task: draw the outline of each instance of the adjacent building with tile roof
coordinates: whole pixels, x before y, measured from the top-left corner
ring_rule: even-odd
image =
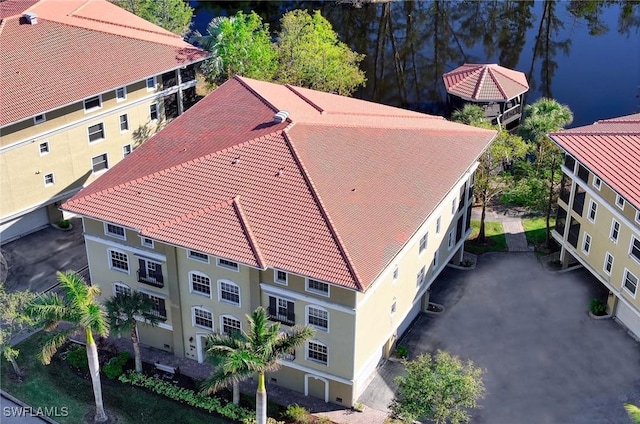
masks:
[[[7,0],[0,3],[0,192],[0,239],[3,243],[57,221],[62,218],[57,206],[133,150],[147,133],[153,133],[161,123],[174,118],[195,102],[195,65],[206,57],[205,52],[190,45],[177,36],[122,9],[105,0],[39,0]]]
[[[616,118],[598,121],[594,124],[550,134],[550,138],[565,151],[562,182],[556,224],[552,234],[562,247],[561,258],[565,266],[573,262],[581,263],[608,288],[607,311],[613,315],[638,337],[640,337],[640,299],[637,295],[640,276],[640,113]]]
[[[308,324],[316,329],[315,339],[283,360],[283,368],[270,376],[270,381],[328,401],[352,406],[378,362],[390,354],[397,338],[428,303],[429,286],[447,263],[461,261],[464,240],[468,236],[474,173],[478,159],[495,135],[495,131],[473,128],[433,116],[306,89],[236,77],[228,81],[63,205],[63,209],[83,216],[92,283],[101,286],[104,298],[120,291],[139,290],[156,300],[156,312],[164,321],[160,327],[140,329],[142,342],[202,362],[204,337],[214,331],[227,332],[245,325],[244,316],[262,304],[281,325]]]

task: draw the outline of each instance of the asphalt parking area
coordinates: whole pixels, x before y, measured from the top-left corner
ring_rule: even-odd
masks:
[[[446,270],[432,287],[431,301],[443,304],[447,310],[439,316],[422,315],[401,342],[409,347],[410,355],[442,349],[474,362],[486,371],[484,378],[487,394],[481,402],[482,408],[474,411],[472,422],[485,424],[627,423],[631,423],[622,406],[626,401],[640,405],[640,344],[629,335],[624,328],[612,320],[592,320],[587,313],[589,300],[603,291],[588,272],[581,270],[564,273],[552,273],[543,269],[533,253],[494,253],[481,256],[475,271]],[[359,400],[373,408],[385,409],[393,395],[393,377],[403,370],[397,363],[386,362]]]

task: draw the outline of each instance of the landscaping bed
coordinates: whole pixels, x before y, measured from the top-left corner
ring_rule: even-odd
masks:
[[[503,227],[501,222],[485,222],[485,227],[486,243],[479,243],[477,239],[480,227],[480,221],[472,220],[471,222],[472,232],[471,234],[465,243],[465,251],[475,254],[478,254],[488,252],[505,252],[508,250]]]

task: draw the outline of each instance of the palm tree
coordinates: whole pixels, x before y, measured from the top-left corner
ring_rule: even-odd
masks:
[[[159,318],[152,313],[153,303],[147,295],[139,292],[126,292],[118,294],[105,302],[106,308],[111,330],[119,334],[123,332],[130,332],[131,340],[133,345],[135,361],[135,371],[139,373],[142,372],[142,363],[137,327],[138,320],[155,327],[159,322]]]
[[[97,347],[93,335],[108,336],[109,328],[105,312],[94,298],[101,293],[97,286],[89,286],[81,276],[72,271],[61,272],[57,271],[57,275],[64,298],[55,293],[41,294],[28,305],[27,314],[48,331],[55,329],[62,322],[67,322],[71,324],[70,328],[56,332],[46,340],[39,355],[43,364],[48,365],[56,352],[67,340],[70,335],[79,330],[84,330],[86,335],[86,348],[96,407],[95,422],[105,422],[107,418],[103,405]]]
[[[462,109],[458,109],[453,112],[451,116],[451,120],[468,125],[475,126],[483,126],[489,124],[489,121],[486,117],[484,110],[480,106],[472,104],[466,103]]]
[[[258,385],[256,393],[256,412],[257,424],[266,424],[267,418],[266,414],[267,398],[265,383],[265,373],[277,369],[279,365],[278,360],[313,337],[314,330],[307,326],[296,326],[292,328],[289,334],[280,331],[280,323],[269,324],[267,313],[263,307],[259,307],[250,315],[246,315],[249,328],[247,332],[236,332],[229,335],[213,334],[208,337],[206,353],[217,367],[216,371],[204,382],[202,387],[203,391],[213,392],[230,384],[234,384],[234,404],[239,400],[239,394],[238,383],[254,373],[258,373]]]

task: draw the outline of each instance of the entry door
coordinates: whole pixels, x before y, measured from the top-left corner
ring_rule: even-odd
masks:
[[[205,354],[206,340],[207,334],[199,333],[200,334],[196,334],[196,343],[197,357],[198,363],[203,363],[205,358]]]
[[[325,378],[318,377],[311,375],[305,375],[306,382],[305,395],[325,400],[323,401],[328,402],[328,388],[327,386],[328,382]]]

